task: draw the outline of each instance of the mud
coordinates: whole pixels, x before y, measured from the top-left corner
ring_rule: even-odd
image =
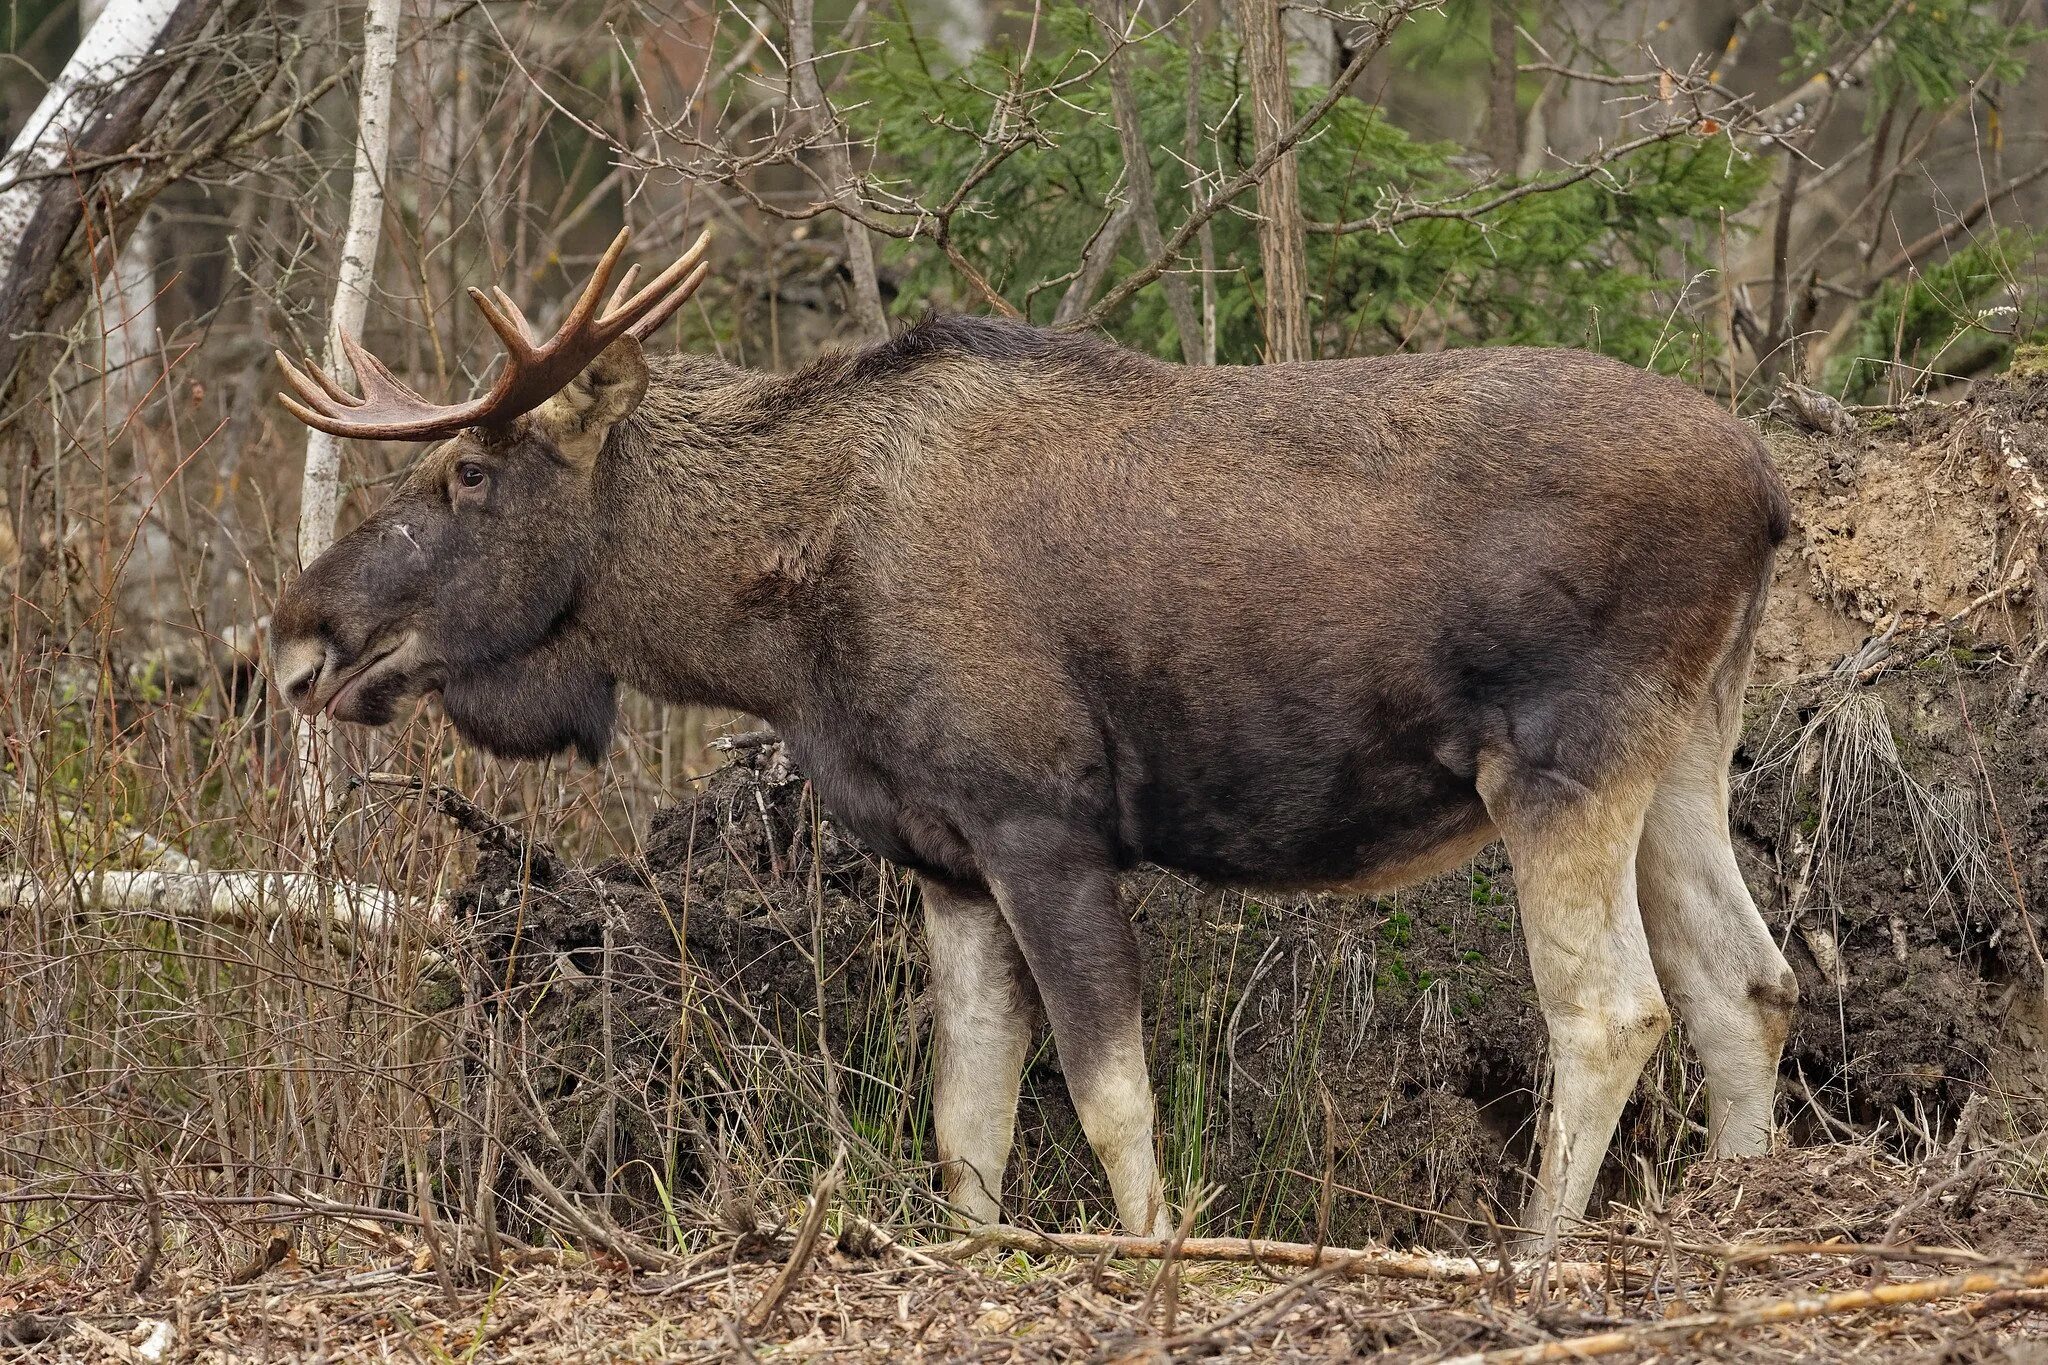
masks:
[[[2048,1125],[2041,901],[2048,892],[2048,707],[2036,676],[2048,381],[1984,390],[1962,407],[1913,411],[1844,437],[1771,436],[1801,521],[1775,584],[1737,777],[1737,827],[1749,882],[1798,972],[1805,1003],[1786,1052],[1783,1115],[1796,1145],[1855,1140],[1831,1157],[1702,1163],[1698,1075],[1678,1040],[1653,1062],[1623,1125],[1604,1196],[1644,1206],[1671,1189],[1673,1216],[1705,1226],[1874,1238],[1914,1193],[1902,1161],[1948,1143],[1972,1095],[1981,1137],[2012,1138]],[[607,1192],[621,1216],[650,1217],[682,1198],[730,1207],[752,1181],[808,1178],[836,1144],[900,1165],[862,1195],[894,1217],[935,1217],[918,1163],[929,1159],[922,980],[913,890],[906,879],[839,834],[776,745],[749,745],[686,801],[656,817],[641,858],[577,870],[509,843],[487,851],[457,907],[475,923],[468,993],[477,1073],[513,1069],[519,1083],[474,1086],[520,1153],[568,1187]],[[1467,869],[1380,900],[1249,897],[1148,870],[1125,887],[1147,960],[1147,1004],[1169,1182],[1206,1195],[1208,1226],[1276,1237],[1450,1245],[1485,1240],[1520,1202],[1544,1044],[1514,917],[1512,873],[1496,850]],[[1011,1182],[1017,1209],[1046,1224],[1104,1218],[1108,1202],[1067,1103],[1050,1046],[1031,1061]],[[2048,1244],[2038,1202],[1977,1192],[1931,1204],[1910,1234],[2006,1249]]]

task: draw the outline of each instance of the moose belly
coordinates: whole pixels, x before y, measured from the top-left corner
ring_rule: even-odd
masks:
[[[1363,894],[1388,892],[1460,865],[1497,836],[1471,782],[1428,760],[1365,762],[1356,755],[1294,755],[1276,763],[1221,745],[1207,754],[1166,756],[1118,792],[1125,858],[1159,864],[1224,884],[1268,890],[1340,890]]]

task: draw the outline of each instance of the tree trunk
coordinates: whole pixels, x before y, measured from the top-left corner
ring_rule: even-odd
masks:
[[[132,477],[126,482],[123,515],[131,532],[116,588],[123,624],[140,627],[139,638],[152,653],[162,653],[170,640],[164,627],[178,611],[181,595],[173,539],[165,521],[144,424],[136,421],[138,407],[150,396],[155,377],[156,333],[155,233],[150,222],[138,221],[124,242],[98,241],[90,265],[94,288],[93,313],[98,334],[97,357],[100,379],[91,425],[102,447],[116,446],[125,432],[132,462]],[[89,33],[109,7],[108,0],[80,0],[81,26]],[[133,188],[138,172],[119,173],[124,192]]]
[[[360,339],[366,318],[370,286],[381,236],[399,5],[398,0],[370,0],[364,21],[364,60],[360,91],[358,133],[348,221],[327,333],[324,367],[329,375],[346,384],[352,375],[337,339],[343,334]],[[298,545],[300,563],[309,564],[333,542],[338,515],[340,438],[309,428],[303,476]]]
[[[71,161],[122,150],[134,140],[148,106],[161,91],[176,63],[150,60],[152,54],[189,39],[212,7],[201,0],[105,0],[85,7],[81,17],[90,24],[79,46],[30,116],[0,167],[0,311],[0,375],[7,373],[18,353],[22,325],[31,323],[54,266],[84,213],[84,194],[70,176],[47,175]]]
[[[1114,46],[1109,63],[1113,115],[1125,164],[1125,191],[1131,201],[1139,241],[1148,258],[1164,254],[1165,246],[1160,226],[1150,144],[1146,141],[1131,72],[1131,50],[1124,41],[1131,13],[1124,0],[1111,0],[1105,9],[1113,29],[1107,36]],[[1170,269],[1159,280],[1175,324],[1183,362],[1196,365],[1204,360],[1203,329],[1185,274]]]
[[[136,168],[95,163],[132,148],[148,135],[148,115],[168,86],[189,68],[185,53],[219,8],[218,0],[109,0],[0,163],[0,448],[0,466],[11,471],[6,500],[16,552],[14,592],[22,601],[42,599],[42,580],[56,558],[57,515],[55,485],[21,416],[38,367],[56,353],[60,314],[92,287],[92,270],[78,263],[76,240],[89,207],[102,203],[102,188]],[[38,613],[15,613],[30,631]]]
[[[1517,94],[1518,37],[1515,12],[1510,0],[1491,0],[1491,64],[1485,146],[1497,174],[1504,177],[1516,174],[1521,158],[1522,133]]]
[[[146,362],[155,349],[156,326],[153,231],[148,223],[138,223],[128,238],[113,252],[111,269],[95,270],[96,304],[103,357],[103,390],[109,424],[118,427],[131,408],[149,391],[152,382]],[[81,25],[90,33],[109,8],[108,0],[80,0]]]
[[[867,228],[854,215],[860,204],[843,126],[824,93],[817,71],[813,0],[792,0],[788,22],[790,79],[794,106],[822,139],[821,154],[834,203],[841,207],[848,270],[851,278],[851,310],[862,333],[872,340],[888,340],[889,328],[881,298],[872,242]]]
[[[370,0],[364,20],[364,55],[359,100],[358,133],[348,221],[327,334],[324,368],[335,379],[346,384],[352,373],[339,344],[340,336],[361,337],[381,234],[400,0]],[[340,497],[340,438],[309,428],[302,481],[298,550],[301,565],[311,564],[335,539]],[[325,719],[297,723],[296,738],[300,791],[309,825],[316,826],[327,808],[324,750]]]
[[[1264,305],[1265,362],[1284,363],[1312,358],[1306,306],[1306,251],[1296,152],[1291,148],[1276,159],[1258,187],[1261,254],[1266,294]],[[1237,0],[1244,65],[1249,75],[1255,153],[1262,156],[1281,139],[1294,121],[1287,54],[1278,0]]]

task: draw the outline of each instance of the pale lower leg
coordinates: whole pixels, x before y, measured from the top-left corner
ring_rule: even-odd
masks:
[[[1647,795],[1632,789],[1584,793],[1574,801],[1516,802],[1511,784],[1503,783],[1488,793],[1489,810],[1505,834],[1515,873],[1535,986],[1549,1035],[1553,1090],[1542,1132],[1542,1161],[1525,1216],[1526,1225],[1547,1238],[1583,1215],[1618,1120],[1647,1060],[1669,1027],[1636,900],[1634,855]]]
[[[1658,974],[1707,1077],[1710,1156],[1755,1155],[1770,1149],[1779,1061],[1798,996],[1796,981],[1744,883],[1729,834],[1726,787],[1727,756],[1720,741],[1704,725],[1660,787],[1647,814],[1637,865],[1645,929]]]
[[[1067,1047],[1060,1045],[1070,1093],[1086,1136],[1105,1168],[1121,1223],[1135,1235],[1166,1236],[1173,1231],[1154,1149],[1155,1108],[1136,1009],[1126,1023],[1120,1023],[1114,1036],[1092,1040],[1085,1053],[1085,1063],[1078,1067],[1066,1060]]]
[[[993,900],[963,896],[923,883],[931,975],[930,995],[934,1024],[934,1128],[947,1202],[973,1226],[1002,1222],[1001,1201],[1004,1174],[1013,1141],[1020,1083],[1031,1040],[1032,1016],[1021,955]]]
[[[1028,963],[1053,1034],[1063,1072],[1085,1134],[1106,1171],[1120,1220],[1131,1233],[1163,1235],[1171,1229],[1154,1150],[1155,1113],[1142,1036],[1140,971],[1135,937],[1117,902],[1113,873],[1106,866],[1078,860],[1070,863],[1041,862],[1031,876],[1011,882],[992,877],[992,887]]]

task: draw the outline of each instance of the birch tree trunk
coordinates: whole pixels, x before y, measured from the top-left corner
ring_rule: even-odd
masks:
[[[189,0],[103,0],[82,7],[82,20],[88,25],[80,44],[30,116],[0,165],[0,280],[10,281],[31,254],[28,233],[44,200],[58,192],[59,180],[35,177],[64,166],[108,96],[130,78],[161,45],[167,28]]]
[[[399,0],[370,0],[366,10],[358,131],[348,219],[322,363],[330,376],[346,385],[353,376],[337,339],[344,334],[359,338],[366,318],[369,288],[380,243],[399,8]],[[298,546],[301,564],[309,564],[334,541],[338,514],[340,438],[309,429],[304,468]]]
[[[1270,364],[1310,359],[1312,354],[1306,309],[1306,271],[1305,232],[1295,151],[1291,148],[1277,158],[1258,186],[1259,231],[1266,297],[1264,301],[1265,361]],[[1281,140],[1294,121],[1286,44],[1278,0],[1237,0],[1243,61],[1249,73],[1255,154],[1262,157]]]
[[[96,304],[104,363],[102,384],[109,423],[118,426],[135,403],[141,400],[151,386],[145,359],[154,351],[156,324],[154,266],[154,232],[148,223],[140,221],[114,254],[111,268],[96,274]],[[109,0],[80,0],[81,25],[90,33],[109,8]]]
[[[22,413],[40,361],[57,353],[61,314],[91,284],[92,270],[77,264],[75,240],[90,205],[106,205],[103,188],[120,173],[103,159],[131,148],[148,134],[147,116],[170,84],[190,68],[182,56],[220,7],[220,0],[106,0],[73,53],[0,162],[0,466],[11,473],[6,500],[15,552],[13,593],[29,601],[39,600],[53,565],[60,512],[55,483]],[[38,613],[26,613],[24,631],[38,635]],[[102,217],[127,221],[125,214],[108,211]]]
[[[353,376],[338,339],[342,335],[360,337],[367,314],[368,294],[380,240],[390,133],[390,112],[396,59],[399,0],[369,0],[364,21],[364,55],[359,102],[358,131],[348,219],[322,363],[328,374],[345,385]],[[302,481],[298,550],[301,565],[311,564],[334,541],[340,501],[340,439],[309,428]],[[324,753],[325,719],[298,722],[297,732],[300,790],[309,824],[317,827],[327,808]]]
[[[164,628],[179,606],[179,580],[172,536],[158,507],[158,483],[136,410],[149,396],[154,380],[156,345],[155,233],[151,223],[140,219],[123,242],[100,242],[91,263],[100,376],[94,419],[100,441],[110,446],[125,431],[133,465],[123,512],[133,531],[116,590],[124,619],[141,627],[138,639],[160,655],[169,641]],[[81,26],[89,33],[109,8],[109,0],[80,0]],[[117,172],[123,193],[133,190],[139,171]]]

